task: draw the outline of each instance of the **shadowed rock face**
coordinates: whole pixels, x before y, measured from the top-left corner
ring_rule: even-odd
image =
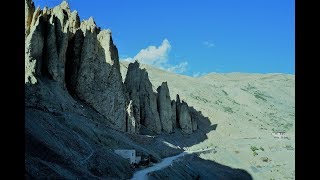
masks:
[[[111,122],[111,127],[123,131],[126,129],[126,97],[121,79],[118,54],[117,49],[113,43],[110,30],[105,30],[101,31],[96,26],[92,18],[86,21],[80,23],[78,13],[75,11],[71,13],[67,3],[65,1],[52,9],[46,9],[42,10],[38,9],[34,10],[34,5],[30,1],[26,1],[25,12],[26,10],[26,28],[29,33],[26,32],[25,84],[36,84],[39,77],[45,77],[59,83],[63,88],[67,88],[71,94],[83,101],[96,110]]]
[[[136,128],[136,121],[134,117],[132,102],[132,101],[131,99],[127,108],[127,126],[126,131],[132,134],[136,134],[137,133]]]
[[[172,126],[173,128],[177,128],[177,123],[176,108],[176,104],[175,100],[172,100],[171,103],[171,113],[172,111],[171,116]]]
[[[158,94],[157,95],[157,101],[158,109],[160,117],[162,128],[164,132],[171,133],[172,131],[172,118],[171,120],[172,114],[172,110],[170,96],[168,87],[166,82],[163,82],[157,89]]]
[[[220,164],[216,162],[202,159],[193,154],[191,155],[186,155],[179,160],[174,162],[169,166],[165,168],[158,171],[152,172],[148,175],[148,179],[152,180],[161,179],[168,179],[169,176],[171,180],[172,179],[227,179],[231,179],[252,180],[253,179],[251,175],[246,171],[241,169],[236,169]]]
[[[182,129],[182,131],[188,134],[191,134],[192,132],[192,123],[191,116],[189,112],[187,102],[186,104],[183,100],[181,104],[180,103],[179,117],[178,121],[181,129]]]
[[[110,33],[102,30],[97,36],[97,29],[92,32],[87,30],[84,37],[80,62],[77,66],[79,67],[77,74],[79,74],[75,78],[70,80],[70,82],[74,82],[75,93],[77,97],[87,103],[112,122],[114,123],[114,127],[122,131],[125,131],[126,123],[125,121],[126,117],[126,113],[125,109],[126,99],[121,78],[122,80],[118,67],[115,63],[111,64],[111,62],[118,61],[120,60],[111,58],[116,57],[112,54],[118,51],[110,46],[112,41]],[[109,62],[105,61],[109,59]]]
[[[143,68],[143,70],[139,68],[139,64],[136,60],[136,62],[129,64],[129,65],[125,81],[124,83],[130,98],[133,102],[134,116],[139,124],[143,125],[148,129],[158,134],[162,133],[161,132],[161,124],[157,108],[157,95],[153,92],[152,85],[148,77],[148,73]]]
[[[30,1],[26,1],[25,8],[26,15],[25,22],[26,33],[25,64],[25,82],[27,86],[31,84],[37,84],[38,78],[43,78],[55,81],[64,89],[65,89],[74,97],[84,102],[105,117],[106,121],[110,127],[123,131],[128,131],[131,133],[139,133],[141,125],[154,133],[159,134],[163,131],[171,134],[173,127],[183,127],[184,132],[189,133],[189,125],[196,129],[195,123],[186,124],[192,122],[189,117],[186,106],[181,109],[183,110],[180,114],[180,100],[177,105],[171,104],[170,96],[167,84],[165,82],[157,89],[158,93],[154,92],[146,70],[138,68],[140,63],[136,62],[129,65],[124,85],[122,81],[117,47],[113,43],[110,30],[100,30],[91,17],[87,20],[85,20],[80,23],[80,19],[76,11],[71,12],[69,6],[65,1],[52,9],[46,9],[34,8],[34,4]],[[129,100],[132,100],[131,107],[129,107]],[[128,108],[133,110],[128,112]]]
[[[30,32],[25,41],[25,83],[35,84],[37,81],[36,76],[40,76],[41,74],[41,67],[44,43],[44,37],[43,32],[45,27],[44,26],[44,19],[40,16],[37,20],[36,25],[30,28]]]

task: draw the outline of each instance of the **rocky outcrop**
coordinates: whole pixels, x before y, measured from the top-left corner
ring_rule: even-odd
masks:
[[[177,123],[176,108],[176,104],[175,100],[172,100],[171,103],[171,113],[172,111],[171,116],[172,126],[173,128],[177,128]]]
[[[179,115],[179,120],[178,118],[179,124],[179,125],[182,131],[188,134],[191,134],[193,132],[192,129],[192,123],[191,116],[189,112],[187,102],[186,104],[183,100],[180,104]]]
[[[30,1],[26,1],[25,9],[26,13],[25,24],[26,29],[25,70],[25,84],[36,84],[40,77],[55,81],[61,86],[69,91],[73,95],[92,107],[106,118],[108,124],[112,127],[125,132],[126,126],[126,97],[119,68],[119,61],[117,48],[113,43],[110,30],[105,30],[101,31],[95,24],[92,18],[81,23],[77,11],[71,12],[68,4],[64,1],[58,6],[51,9],[44,8],[42,11],[39,7],[34,11],[34,5]]]
[[[41,75],[42,58],[43,54],[44,40],[44,33],[45,25],[44,20],[41,15],[37,20],[35,24],[35,26],[30,27],[30,32],[25,41],[25,83],[30,84],[35,84],[37,83],[37,79],[36,77]]]
[[[198,129],[198,125],[196,119],[192,117],[194,116],[191,116],[192,124],[192,131],[196,131]]]
[[[74,65],[78,66],[77,75],[75,78],[70,80],[74,86],[74,90],[77,97],[87,103],[108,119],[112,123],[114,128],[125,131],[126,127],[126,112],[125,108],[126,100],[125,93],[123,87],[121,74],[117,66],[106,61],[106,59],[119,62],[119,59],[112,59],[115,57],[114,53],[118,53],[116,49],[112,49],[113,46],[109,46],[112,44],[111,32],[106,30],[100,31],[97,29],[89,29],[95,27],[92,21],[88,21],[87,27],[85,32],[81,53],[80,63]]]
[[[130,72],[128,69],[124,84],[126,88],[126,90],[130,100],[132,100],[133,114],[134,117],[136,121],[137,126],[141,125],[140,124],[141,115],[140,114],[140,96],[139,92],[140,88],[141,74],[138,63],[134,63],[129,65],[130,67]],[[137,129],[138,132],[141,129]]]
[[[124,84],[126,88],[130,99],[133,101],[134,115],[138,123],[138,118],[140,123],[148,129],[158,134],[161,133],[161,124],[159,116],[157,109],[157,97],[155,93],[152,88],[152,85],[148,77],[148,74],[145,69],[139,69],[139,64],[136,60],[134,63],[130,63],[128,69]]]
[[[176,98],[176,102],[175,100],[176,108],[176,123],[177,121],[176,125],[179,129],[180,127],[179,121],[180,115],[181,105],[180,98],[180,97],[177,93]]]
[[[198,129],[198,125],[197,121],[198,121],[203,118],[203,114],[202,116],[201,111],[198,111],[192,107],[189,107],[189,112],[191,116],[192,124],[192,130],[194,131]]]
[[[131,99],[127,107],[127,122],[126,131],[132,134],[136,134],[138,132],[140,132],[136,130],[136,121],[134,117],[134,115],[132,101]]]
[[[155,93],[146,70],[140,68],[137,61],[129,65],[124,84],[120,72],[120,66],[117,47],[113,43],[111,32],[109,29],[105,30],[101,30],[95,23],[92,17],[81,22],[77,12],[71,11],[66,1],[53,8],[35,9],[33,2],[26,0],[25,3],[25,36],[25,83],[27,88],[31,85],[36,85],[38,81],[47,80],[54,82],[60,87],[77,99],[83,102],[95,110],[105,118],[105,123],[111,127],[121,131],[127,131],[131,133],[139,133],[142,126],[146,129],[157,134],[162,132],[171,133],[175,127],[180,128],[185,132],[190,133],[189,126],[191,126],[191,132],[197,128],[196,123],[193,122],[188,111],[188,106],[180,101],[179,97],[177,97],[177,103],[171,102],[168,86],[166,82],[162,83]]]
[[[188,104],[185,102],[184,101],[180,102],[180,97],[177,93],[176,100],[176,111],[177,123],[177,127],[181,128],[181,129],[184,133],[191,134],[193,131],[193,129],[196,130],[197,124],[195,119],[192,119],[192,117],[190,113]]]
[[[25,37],[27,37],[30,31],[30,27],[32,20],[32,19],[35,9],[34,3],[30,0],[25,0]]]
[[[68,4],[64,1],[58,6],[53,8],[35,9],[34,5],[30,0],[26,0],[25,9],[26,13],[25,24],[25,138],[25,178],[30,179],[44,179],[49,177],[55,179],[76,179],[80,177],[87,179],[131,179],[134,169],[126,160],[115,154],[113,150],[121,148],[135,149],[142,158],[149,157],[152,162],[157,161],[166,156],[176,154],[182,150],[161,139],[148,136],[132,135],[142,133],[159,134],[163,131],[170,134],[177,123],[175,101],[171,102],[167,83],[163,83],[155,92],[145,69],[140,69],[138,62],[130,64],[125,83],[122,83],[118,53],[117,47],[113,43],[111,30],[102,30],[97,27],[92,17],[81,22],[76,11],[71,12]],[[191,143],[180,142],[185,146]],[[178,137],[187,137],[177,133]],[[124,135],[124,131],[129,132]]]
[[[157,89],[157,102],[159,115],[162,127],[162,130],[167,133],[171,133],[172,131],[172,127],[173,127],[171,118],[172,114],[172,109],[171,104],[170,95],[168,87],[167,82],[163,82]]]

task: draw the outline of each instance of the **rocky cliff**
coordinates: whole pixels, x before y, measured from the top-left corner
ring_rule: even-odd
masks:
[[[52,9],[46,9],[41,10],[37,8],[32,15],[34,5],[30,1],[26,1],[26,34],[26,54],[25,65],[26,69],[25,82],[29,87],[32,84],[36,84],[39,79],[45,78],[59,83],[60,86],[65,89],[72,95],[93,108],[105,117],[111,123],[113,128],[123,131],[126,129],[126,97],[121,78],[117,48],[113,43],[110,30],[101,30],[96,25],[92,18],[86,21],[81,21],[76,11],[71,12],[69,6],[65,1]]]
[[[191,120],[186,103],[182,108],[182,114],[176,117],[173,113],[176,110],[175,103],[171,104],[171,101],[167,83],[165,81],[155,92],[145,69],[140,69],[137,61],[129,65],[124,84],[122,81],[118,55],[118,51],[112,40],[112,34],[110,30],[101,30],[95,23],[92,17],[81,22],[79,17],[77,11],[71,11],[67,3],[64,1],[58,6],[51,9],[47,8],[42,9],[34,7],[33,1],[25,0],[25,11],[26,15],[25,20],[25,82],[27,91],[32,91],[34,86],[39,86],[40,82],[49,81],[56,83],[76,100],[80,100],[103,116],[108,126],[121,131],[125,131],[133,133],[140,133],[140,127],[144,128],[150,132],[158,134],[162,132],[171,133],[175,127],[184,127],[183,132],[191,133],[192,129],[186,130],[187,127],[192,126]],[[177,117],[182,117],[177,121],[176,119]],[[176,125],[176,121],[180,123],[180,125]]]

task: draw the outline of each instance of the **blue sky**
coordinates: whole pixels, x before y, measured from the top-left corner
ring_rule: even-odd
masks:
[[[285,73],[294,74],[295,62],[295,14],[294,0],[184,0],[83,0],[68,0],[71,10],[78,10],[81,20],[93,17],[98,26],[111,29],[114,42],[118,48],[120,59],[125,60],[132,60],[137,58],[141,61],[164,69],[191,76],[198,76],[206,73],[215,72],[223,73],[234,72],[259,73]],[[61,3],[61,0],[34,0],[36,6],[44,7],[44,5],[51,7]]]

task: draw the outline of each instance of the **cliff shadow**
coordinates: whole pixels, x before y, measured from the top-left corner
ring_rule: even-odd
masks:
[[[240,169],[231,168],[231,167],[220,164],[214,161],[205,160],[200,158],[197,155],[193,154],[191,155],[187,155],[173,162],[172,165],[158,171],[152,172],[147,175],[149,175],[148,179],[153,179],[151,180],[158,179],[235,179],[248,180],[252,180],[253,178],[247,171]]]
[[[194,145],[198,144],[208,139],[207,133],[211,132],[216,130],[218,124],[212,124],[209,119],[209,118],[204,116],[201,112],[196,110],[192,107],[190,107],[189,111],[192,117],[197,123],[197,129],[190,134],[184,132],[178,127],[174,128],[172,133],[167,133],[163,132],[159,135],[141,134],[132,134],[126,133],[126,136],[141,146],[145,147],[151,151],[156,155],[155,159],[158,159],[154,162],[158,162],[162,159],[167,157],[176,155],[185,151],[185,147],[190,147]]]
[[[204,116],[201,111],[196,110],[194,107],[189,107],[189,112],[193,121],[196,121],[197,125],[197,129],[195,130],[190,134],[185,133],[178,127],[174,128],[173,132],[169,134],[164,134],[164,133],[159,136],[159,140],[165,141],[171,144],[180,148],[187,147],[189,147],[200,143],[207,139],[208,139],[207,134],[208,133],[217,129],[218,124],[212,124],[209,118]]]

